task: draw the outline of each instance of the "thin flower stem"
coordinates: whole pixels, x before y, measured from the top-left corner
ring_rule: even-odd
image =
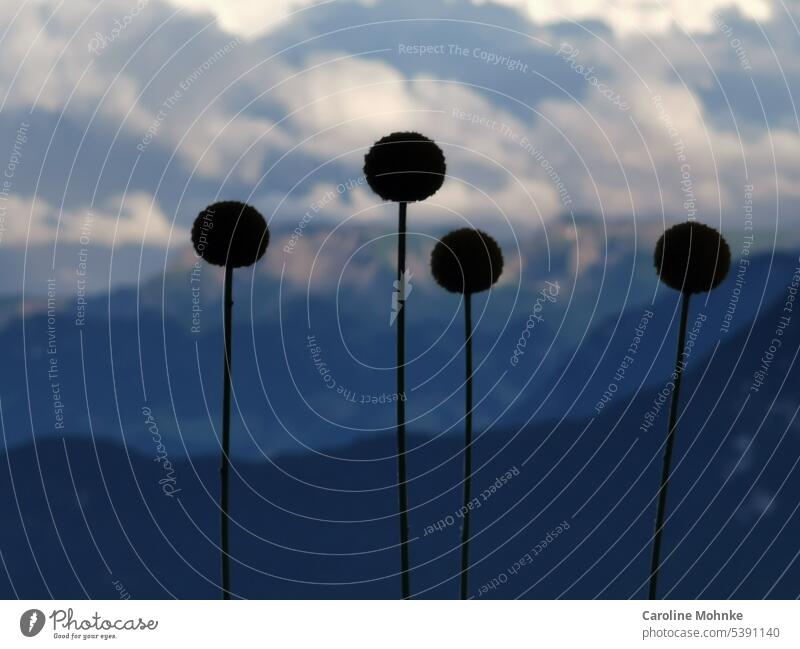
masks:
[[[470,534],[470,516],[472,460],[472,416],[473,404],[472,381],[472,330],[471,293],[464,293],[465,322],[466,372],[465,427],[464,468],[464,496],[463,519],[461,543],[461,599],[468,599],[469,538]]]
[[[221,479],[221,529],[222,593],[223,599],[230,599],[229,525],[229,482],[230,420],[231,374],[232,322],[232,289],[233,267],[225,265],[224,294],[224,326],[225,346],[223,392],[222,452],[220,473]]]
[[[398,249],[398,284],[397,345],[397,432],[399,501],[400,521],[402,598],[408,600],[411,596],[409,571],[408,524],[408,514],[405,419],[405,307],[406,235],[406,202],[399,202]]]
[[[680,389],[683,370],[681,366],[681,357],[684,351],[690,296],[688,292],[683,292],[678,343],[676,355],[674,389],[671,401],[668,432],[663,460],[662,475],[655,527],[651,566],[649,593],[649,599],[657,599],[657,585],[660,567],[660,556],[668,487],[677,421]]]

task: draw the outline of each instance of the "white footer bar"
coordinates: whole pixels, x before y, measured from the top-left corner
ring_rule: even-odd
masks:
[[[226,649],[249,647],[322,647],[328,649],[422,649],[459,646],[472,648],[519,647],[610,647],[617,649],[632,647],[800,647],[800,604],[794,601],[675,601],[665,602],[619,601],[438,601],[146,601],[129,600],[123,601],[0,601],[0,647],[67,646],[89,646],[96,643],[117,647],[184,647],[189,642],[200,642],[199,646]]]

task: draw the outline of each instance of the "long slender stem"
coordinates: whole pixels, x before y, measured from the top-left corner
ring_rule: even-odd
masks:
[[[464,468],[464,500],[461,545],[461,599],[468,599],[468,594],[469,540],[470,534],[470,513],[471,491],[472,461],[472,417],[473,403],[472,380],[472,330],[471,293],[464,293],[465,322],[466,369],[465,427]]]
[[[397,345],[397,430],[398,476],[401,552],[402,599],[411,598],[409,569],[408,526],[408,510],[406,460],[405,411],[405,297],[406,243],[406,202],[399,202],[398,249],[398,284]]]
[[[660,565],[660,556],[668,487],[677,421],[680,389],[683,370],[681,366],[681,358],[684,350],[689,306],[690,294],[684,292],[682,296],[682,303],[678,341],[676,356],[674,388],[671,401],[668,432],[663,460],[662,474],[655,528],[650,577],[649,594],[649,599],[657,599],[657,587]]]
[[[226,265],[225,269],[224,292],[224,326],[225,346],[223,392],[222,452],[220,473],[221,479],[221,524],[222,578],[222,593],[223,599],[230,599],[229,528],[229,482],[230,420],[231,376],[232,320],[232,289],[233,267]]]

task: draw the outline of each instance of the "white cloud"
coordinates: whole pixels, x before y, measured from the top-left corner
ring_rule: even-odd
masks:
[[[253,37],[268,31],[281,28],[285,23],[295,12],[315,5],[326,4],[325,0],[270,0],[266,2],[254,2],[250,0],[167,0],[171,3],[194,12],[209,13],[215,16],[220,26],[226,30],[244,37]]]
[[[546,25],[563,22],[594,20],[605,22],[619,34],[640,34],[644,33],[661,34],[676,27],[689,32],[710,32],[714,27],[713,15],[717,12],[735,9],[747,18],[760,21],[768,20],[771,15],[770,3],[763,0],[646,0],[525,0],[483,0],[508,5],[526,12],[535,23]]]
[[[727,37],[719,31],[705,33],[714,11],[726,10],[725,19],[744,38],[748,21],[769,18],[768,5],[759,2],[659,3],[549,2],[533,5],[513,0],[506,3],[531,13],[535,22],[525,28],[557,47],[566,34],[581,52],[575,62],[594,67],[597,77],[621,95],[632,108],[622,112],[552,50],[527,42],[513,53],[539,66],[560,89],[541,95],[534,75],[505,71],[471,59],[442,58],[435,73],[390,53],[354,57],[364,47],[355,32],[349,49],[315,41],[287,56],[273,57],[269,39],[241,40],[225,56],[204,67],[204,62],[233,39],[194,13],[211,9],[228,29],[237,21],[254,29],[303,3],[214,3],[204,0],[173,0],[189,9],[172,17],[172,8],[152,0],[113,42],[94,56],[86,46],[98,31],[105,34],[134,4],[128,0],[110,0],[98,6],[78,0],[48,16],[57,3],[42,1],[22,11],[4,41],[5,55],[0,64],[0,87],[10,91],[6,108],[26,110],[34,105],[58,113],[71,93],[67,114],[85,122],[99,104],[100,120],[135,144],[147,140],[140,167],[159,170],[174,152],[186,173],[197,170],[202,195],[213,196],[223,183],[253,194],[271,209],[289,192],[278,214],[284,223],[294,223],[324,187],[359,175],[364,149],[378,137],[397,128],[419,129],[435,138],[446,150],[451,179],[430,205],[418,207],[431,219],[450,217],[435,202],[474,220],[502,219],[497,205],[517,224],[555,216],[568,207],[585,212],[616,214],[660,212],[662,199],[668,215],[685,215],[673,142],[652,100],[658,94],[690,154],[694,197],[707,215],[739,204],[743,185],[741,153],[746,154],[751,181],[764,187],[761,196],[768,196],[777,179],[782,195],[796,201],[800,160],[799,136],[789,126],[750,125],[743,141],[704,104],[703,94],[716,90],[716,70],[736,71],[739,63]],[[375,197],[362,186],[328,205],[324,216],[339,220],[375,204]],[[604,20],[619,33],[606,43],[580,30],[547,31],[564,17]],[[781,70],[766,64],[770,44],[749,40],[748,54],[768,81],[781,82]],[[768,27],[791,79],[799,73],[790,39],[773,22]],[[304,13],[280,26],[299,41],[308,36]],[[301,167],[291,155],[278,171],[263,179],[266,169],[297,144]],[[454,116],[456,110],[504,125],[508,133]],[[166,111],[163,105],[199,67],[203,72]],[[695,32],[695,43],[676,30],[667,33],[661,28],[671,21]],[[26,157],[27,172],[35,174],[42,161]],[[316,165],[320,168],[292,192],[292,185]],[[112,206],[120,191],[116,189],[98,202]],[[135,187],[141,197],[156,192],[153,186]],[[558,179],[569,196],[569,206],[558,193]],[[81,169],[92,177],[102,173],[99,167]],[[634,28],[648,30],[650,39],[638,37]],[[381,18],[387,6],[371,5]],[[520,143],[523,136],[541,155]],[[504,101],[500,92],[512,92],[513,100]],[[85,132],[90,141],[97,123]],[[151,35],[146,48],[135,51]]]
[[[510,6],[525,13],[537,24],[548,25],[563,22],[594,20],[604,22],[620,34],[663,33],[675,27],[691,32],[708,32],[714,28],[713,14],[720,11],[737,10],[745,17],[753,20],[764,21],[771,17],[771,6],[766,0],[673,0],[591,0],[473,0],[474,4],[498,4]],[[214,15],[224,29],[245,36],[251,36],[280,27],[285,19],[293,12],[321,4],[320,0],[273,0],[259,3],[248,0],[168,0],[173,4],[194,11],[208,12]]]
[[[188,231],[181,227],[172,228],[172,219],[163,213],[151,195],[135,192],[124,197],[118,196],[110,197],[97,207],[58,211],[58,207],[40,199],[32,200],[11,195],[5,203],[3,226],[0,236],[2,244],[21,245],[54,244],[57,235],[59,243],[79,243],[83,245],[116,246],[132,244],[161,247],[183,245],[188,238]]]

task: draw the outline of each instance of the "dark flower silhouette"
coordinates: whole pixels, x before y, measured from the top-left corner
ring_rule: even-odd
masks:
[[[395,132],[376,142],[366,154],[363,171],[370,187],[383,199],[399,203],[398,233],[397,294],[397,423],[398,479],[400,526],[401,576],[402,595],[404,599],[410,598],[408,509],[406,461],[405,410],[405,332],[406,264],[406,221],[407,203],[424,200],[438,191],[444,181],[446,169],[444,154],[432,140],[418,133],[410,132]]]
[[[375,193],[385,200],[396,202],[414,202],[424,200],[437,192],[443,183],[446,171],[445,158],[440,148],[430,139],[418,133],[412,132],[396,132],[382,138],[376,142],[365,157],[364,172],[368,183]]]
[[[686,332],[690,297],[694,293],[708,292],[719,285],[727,275],[730,265],[730,250],[728,244],[718,231],[706,225],[694,222],[685,222],[667,229],[657,242],[654,255],[655,265],[661,280],[670,287],[681,292],[681,310],[675,368],[672,381],[674,386],[671,400],[668,430],[664,453],[652,552],[649,591],[649,599],[657,599],[661,548],[668,489],[678,414],[681,382],[684,366],[682,359],[685,347]]]
[[[221,482],[220,506],[221,518],[222,591],[224,599],[230,599],[229,506],[231,361],[232,340],[233,268],[252,265],[264,255],[269,242],[269,231],[263,216],[252,206],[237,201],[226,201],[209,205],[197,217],[192,228],[191,237],[196,253],[208,263],[224,267],[224,330],[223,411],[221,464],[220,472]]]
[[[225,201],[209,205],[197,217],[192,227],[191,238],[197,254],[210,264],[221,266],[242,267],[251,265],[262,257],[269,243],[269,231],[263,216],[252,206],[236,201]]]
[[[501,275],[503,267],[503,257],[499,246],[493,238],[481,230],[464,228],[449,233],[438,242],[433,251],[431,258],[431,268],[433,276],[442,287],[451,292],[462,293],[472,293],[484,291],[491,287]]]
[[[707,292],[718,286],[726,276],[730,267],[731,256],[728,244],[718,231],[704,224],[689,221],[674,226],[666,230],[656,244],[654,256],[655,266],[662,281],[673,289],[686,293],[696,293]]]
[[[436,280],[445,290],[464,294],[465,332],[465,422],[463,516],[461,543],[460,599],[468,599],[469,546],[470,530],[472,459],[472,414],[473,408],[472,371],[472,334],[471,294],[489,289],[500,277],[503,267],[503,257],[500,247],[492,237],[480,230],[464,228],[452,232],[443,237],[435,246],[431,256],[431,271]]]

